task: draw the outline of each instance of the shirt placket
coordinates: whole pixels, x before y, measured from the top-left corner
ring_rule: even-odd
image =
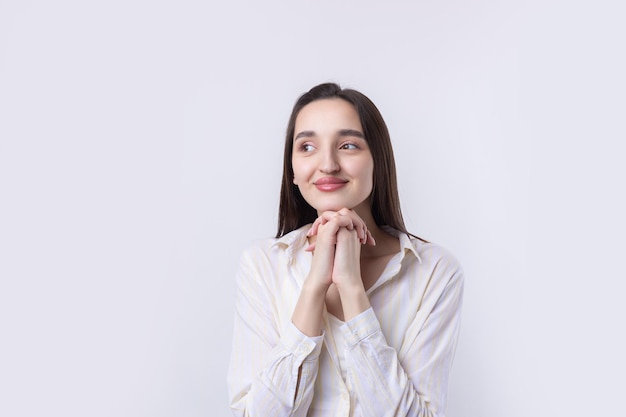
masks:
[[[339,383],[340,393],[339,399],[341,404],[338,416],[351,416],[351,400],[349,392],[350,387],[347,385],[347,381],[344,381],[339,364],[338,353],[338,349],[343,347],[337,346],[333,333],[333,330],[329,321],[328,314],[329,314],[324,307],[324,312],[323,317],[325,330],[324,343],[323,347],[327,350],[330,361],[334,370],[334,376]]]

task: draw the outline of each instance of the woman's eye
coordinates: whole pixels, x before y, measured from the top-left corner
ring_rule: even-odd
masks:
[[[310,152],[314,150],[314,149],[313,145],[306,143],[301,145],[300,149],[305,152]]]
[[[358,149],[358,146],[356,144],[352,143],[346,143],[341,146],[341,149],[353,150]]]

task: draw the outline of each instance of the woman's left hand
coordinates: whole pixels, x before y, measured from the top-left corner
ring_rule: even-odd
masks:
[[[332,281],[337,287],[341,294],[344,290],[358,290],[363,288],[360,266],[361,240],[355,230],[349,230],[346,228],[340,228],[337,233],[337,240],[333,268],[331,276]]]

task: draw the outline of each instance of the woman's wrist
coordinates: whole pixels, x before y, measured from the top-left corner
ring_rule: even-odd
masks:
[[[369,308],[371,306],[367,295],[361,282],[360,284],[344,285],[342,287],[338,287],[340,297],[345,321],[350,320]]]
[[[323,302],[325,298],[326,293],[331,283],[326,283],[316,279],[309,275],[305,280],[301,289],[301,293],[306,293],[306,295],[310,297],[319,298]]]
[[[292,316],[292,322],[303,334],[312,337],[321,335],[322,323],[322,314],[324,306],[325,295],[320,286],[305,282],[303,286]]]

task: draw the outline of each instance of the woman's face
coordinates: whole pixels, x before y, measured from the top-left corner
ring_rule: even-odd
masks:
[[[292,164],[294,175],[293,183],[297,185],[304,199],[320,213],[328,210],[337,211],[343,208],[362,210],[369,210],[369,197],[372,191],[374,163],[370,150],[364,136],[358,114],[352,105],[344,100],[336,98],[317,100],[303,107],[296,118],[293,142]]]

